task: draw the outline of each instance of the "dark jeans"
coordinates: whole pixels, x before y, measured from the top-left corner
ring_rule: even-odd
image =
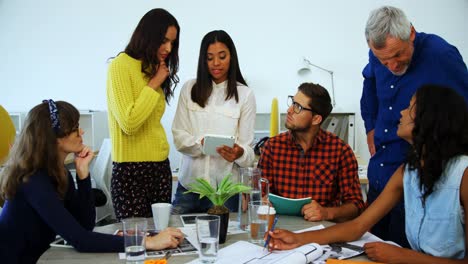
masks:
[[[201,213],[206,213],[213,205],[209,199],[205,197],[201,199],[200,198],[199,194],[191,193],[183,194],[188,190],[178,183],[177,189],[173,203],[172,214],[178,214]],[[232,212],[238,212],[239,195],[237,194],[226,201],[225,206]]]
[[[375,224],[371,230],[371,233],[386,241],[392,241],[398,244],[403,247],[407,248],[411,248],[407,240],[405,230],[405,215],[404,202],[400,202],[385,216],[381,220]],[[370,187],[368,194],[367,199],[369,206],[377,197],[381,193]]]

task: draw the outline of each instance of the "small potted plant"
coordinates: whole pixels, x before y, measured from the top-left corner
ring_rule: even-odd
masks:
[[[251,190],[249,189],[251,188],[246,186],[241,183],[235,183],[231,180],[232,174],[230,173],[224,177],[219,185],[215,189],[205,178],[196,178],[196,181],[188,186],[189,187],[187,193],[196,193],[200,195],[200,199],[206,196],[213,204],[213,207],[208,210],[208,214],[216,215],[220,215],[220,232],[219,243],[222,244],[224,243],[226,239],[227,229],[229,221],[229,209],[224,205],[227,200],[237,194]]]

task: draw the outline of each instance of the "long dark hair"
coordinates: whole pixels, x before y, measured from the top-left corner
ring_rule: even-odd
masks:
[[[155,76],[157,67],[159,63],[157,56],[157,52],[160,46],[162,45],[166,35],[167,29],[172,26],[176,27],[177,31],[177,36],[173,44],[172,50],[165,61],[170,73],[168,77],[161,86],[165,94],[166,102],[169,102],[170,97],[172,97],[176,86],[179,81],[177,74],[179,63],[179,56],[178,52],[179,44],[180,27],[176,19],[167,11],[161,8],[157,8],[151,10],[144,15],[138,24],[132,36],[130,41],[125,49],[125,53],[134,58],[142,61],[141,70],[149,80],[154,76]]]
[[[434,186],[440,178],[449,160],[457,155],[468,154],[468,107],[465,99],[454,90],[447,87],[436,85],[424,85],[415,94],[416,106],[416,111],[414,119],[415,126],[412,131],[413,143],[408,155],[408,163],[411,169],[418,169],[420,181],[420,187],[423,192],[423,201],[433,192]]]
[[[196,102],[199,106],[204,107],[213,89],[212,82],[212,78],[209,72],[207,62],[207,52],[209,45],[219,42],[225,44],[230,52],[230,62],[228,74],[227,94],[225,99],[227,100],[234,97],[237,103],[239,99],[237,88],[237,82],[247,85],[242,75],[240,68],[236,49],[234,43],[229,35],[224,30],[215,30],[206,34],[202,40],[200,49],[196,82],[191,91],[191,97],[192,101]]]
[[[68,180],[63,160],[59,160],[59,156],[57,143],[57,139],[65,137],[71,133],[78,127],[79,117],[79,111],[72,105],[63,101],[57,101],[56,104],[58,112],[58,117],[60,129],[55,132],[51,120],[51,116],[48,103],[44,102],[36,106],[28,113],[24,126],[16,140],[11,151],[0,178],[0,192],[4,199],[10,199],[14,197],[20,185],[25,182],[38,170],[43,169],[47,170],[52,179],[52,181],[56,186],[58,194],[63,198],[68,186]]]

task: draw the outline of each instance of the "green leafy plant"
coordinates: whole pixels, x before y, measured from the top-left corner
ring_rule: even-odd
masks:
[[[187,193],[196,193],[200,195],[200,199],[206,197],[213,203],[214,207],[209,210],[208,213],[219,214],[219,212],[223,213],[224,212],[229,211],[224,205],[227,200],[233,196],[239,193],[245,192],[250,190],[251,188],[240,183],[235,183],[231,180],[232,174],[230,173],[224,177],[221,182],[216,189],[204,178],[196,178],[196,181],[188,186],[189,187]]]

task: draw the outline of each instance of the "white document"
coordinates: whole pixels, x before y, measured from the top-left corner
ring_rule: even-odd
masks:
[[[326,263],[326,259],[330,258],[339,259],[348,259],[360,255],[364,253],[364,249],[362,248],[366,243],[371,242],[384,242],[392,244],[396,243],[384,241],[376,236],[368,232],[366,232],[360,239],[355,241],[344,243],[333,243],[329,245],[321,245],[323,249],[323,255],[312,262],[315,264],[322,264]],[[322,229],[326,228],[322,225],[318,225],[312,227],[296,231],[294,233],[300,233],[308,231],[313,231]]]
[[[218,251],[218,258],[216,262],[218,264],[231,264],[235,259],[235,263],[250,264],[304,264],[309,263],[316,259],[322,255],[322,247],[317,244],[308,244],[292,250],[278,251],[270,252],[258,245],[243,241],[239,241]],[[188,263],[194,264],[202,262],[198,259]]]

